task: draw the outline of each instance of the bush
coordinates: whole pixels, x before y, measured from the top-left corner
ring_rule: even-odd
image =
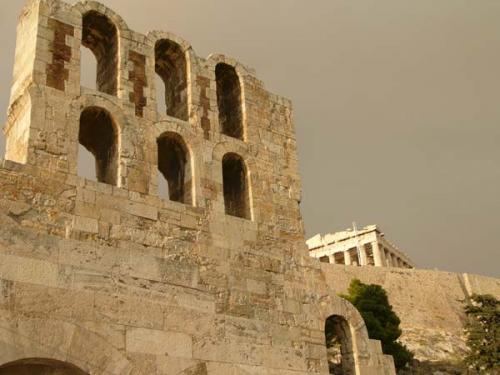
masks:
[[[465,307],[465,312],[467,319],[465,330],[467,337],[467,344],[471,351],[465,359],[466,364],[483,374],[496,374],[500,369],[500,301],[490,295],[473,295],[471,298],[471,303]]]
[[[364,320],[368,331],[369,337],[381,341],[383,353],[388,354],[393,356],[396,368],[400,369],[404,367],[413,360],[413,354],[402,344],[397,341],[403,332],[399,329],[400,320],[389,303],[386,291],[379,285],[372,284],[368,285],[363,283],[357,279],[353,279],[350,284],[347,295],[342,295],[342,297],[348,300],[357,308]]]

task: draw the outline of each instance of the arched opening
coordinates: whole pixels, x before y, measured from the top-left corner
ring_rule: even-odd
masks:
[[[225,208],[226,214],[243,218],[250,219],[250,212],[249,191],[246,167],[243,160],[239,155],[233,153],[229,153],[224,156],[222,161],[223,177],[223,188]]]
[[[167,195],[170,200],[187,204],[192,204],[192,177],[190,165],[189,156],[186,145],[182,139],[178,134],[168,132],[163,134],[157,139],[158,163],[159,177],[166,180],[166,184],[159,182],[160,192],[168,189]]]
[[[117,185],[118,167],[118,137],[115,124],[107,111],[98,107],[88,107],[80,114],[79,137],[79,144],[92,154],[95,160],[95,175],[97,181],[113,185]]]
[[[347,321],[342,317],[338,315],[332,315],[325,321],[325,338],[327,350],[327,356],[330,374],[339,375],[355,375],[355,366],[353,348],[353,343],[349,325]]]
[[[68,363],[54,360],[34,358],[32,359],[23,359],[0,366],[0,375],[89,375],[75,366]]]
[[[105,16],[95,11],[89,11],[83,16],[82,45],[91,50],[97,60],[96,81],[96,86],[97,90],[107,94],[113,95],[117,95],[118,61],[118,33],[114,24]],[[82,77],[87,74],[82,63]],[[88,56],[84,59],[88,60]]]
[[[216,81],[217,101],[218,105],[220,129],[222,133],[235,138],[243,139],[243,128],[242,107],[241,88],[238,75],[234,67],[223,63],[218,63],[215,69]]]
[[[187,85],[187,68],[185,55],[182,49],[178,44],[166,39],[162,39],[157,42],[155,46],[155,70],[160,80],[156,80],[157,83],[157,95],[158,111],[163,112],[170,116],[186,121],[188,120]],[[162,93],[161,86],[164,88]],[[163,85],[159,85],[160,81]]]

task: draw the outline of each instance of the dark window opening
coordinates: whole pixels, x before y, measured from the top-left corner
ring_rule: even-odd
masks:
[[[87,375],[82,370],[68,363],[54,360],[44,359],[23,359],[0,366],[0,375]]]
[[[243,139],[242,109],[241,98],[241,90],[239,78],[234,67],[223,63],[218,63],[215,70],[216,76],[217,102],[218,106],[220,127],[222,133],[235,138]]]
[[[223,174],[223,188],[225,208],[226,214],[243,218],[250,219],[250,208],[248,195],[249,195],[246,169],[243,160],[238,155],[231,153],[224,155],[222,162]]]
[[[160,89],[162,85],[157,86],[157,96],[158,110],[166,111],[167,115],[186,121],[188,120],[187,85],[187,72],[185,55],[180,46],[172,41],[166,40],[161,40],[156,43],[155,50],[155,70],[163,83],[164,89],[164,95]]]
[[[355,375],[355,369],[352,338],[348,322],[340,316],[336,315],[332,315],[326,320],[325,327],[325,338],[327,350],[327,357],[330,374],[339,375]]]
[[[375,264],[374,258],[373,249],[371,244],[365,244],[366,258],[366,264],[374,266]]]
[[[117,142],[118,137],[115,128],[114,123],[108,112],[101,108],[95,107],[89,107],[82,112],[80,117],[79,138],[79,143],[95,157],[95,172],[97,181],[113,185],[117,184],[118,157]]]
[[[348,251],[350,255],[351,265],[355,266],[359,266],[360,264],[360,262],[358,254],[358,249],[356,248],[352,248],[348,250]]]
[[[107,94],[113,95],[117,95],[118,59],[118,34],[115,25],[105,16],[95,11],[89,11],[83,17],[82,45],[92,51],[97,61],[96,82],[97,90]],[[87,73],[82,70],[82,75]]]
[[[334,253],[335,264],[340,264],[345,265],[345,259],[344,252],[336,252],[338,253]]]
[[[325,263],[329,263],[329,257],[327,256],[323,256],[319,258],[320,262]]]
[[[166,184],[160,180],[159,184],[160,190],[167,190],[168,198],[172,201],[191,204],[191,175],[187,155],[187,149],[183,141],[177,134],[171,133],[166,133],[157,139],[158,152],[158,169],[162,177],[166,180]]]

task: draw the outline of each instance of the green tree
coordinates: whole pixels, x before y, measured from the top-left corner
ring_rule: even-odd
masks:
[[[381,341],[383,353],[393,356],[396,368],[400,369],[406,366],[406,364],[412,361],[413,355],[405,346],[397,341],[402,332],[399,326],[400,320],[390,305],[386,291],[380,285],[370,284],[365,284],[357,279],[353,279],[350,284],[347,295],[342,295],[342,297],[348,300],[357,308],[364,320],[368,331],[369,337]]]
[[[470,349],[468,356],[465,359],[466,364],[483,374],[496,374],[500,369],[500,301],[491,295],[473,295],[471,298],[471,303],[465,306],[465,313],[468,317],[465,329],[467,337],[467,344]]]

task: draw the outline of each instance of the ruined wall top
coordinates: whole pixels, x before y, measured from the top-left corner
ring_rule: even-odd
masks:
[[[267,91],[252,69],[223,54],[212,54],[205,59],[197,56],[188,42],[169,31],[152,31],[145,35],[131,30],[120,16],[104,5],[94,1],[80,1],[73,5],[57,0],[32,0],[24,7],[19,20],[13,84],[7,122],[4,128],[6,139],[6,160],[22,166],[25,173],[60,179],[78,186],[90,186],[97,191],[118,191],[134,200],[138,197],[157,209],[191,210],[198,216],[216,216],[220,224],[229,220],[242,227],[276,238],[286,236],[304,239],[299,207],[301,190],[294,128],[290,101]],[[81,86],[82,48],[90,49],[96,60],[96,87]],[[96,182],[78,177],[78,152],[82,147],[94,156],[96,167]],[[168,197],[160,197],[159,182],[163,177],[168,187]]]

